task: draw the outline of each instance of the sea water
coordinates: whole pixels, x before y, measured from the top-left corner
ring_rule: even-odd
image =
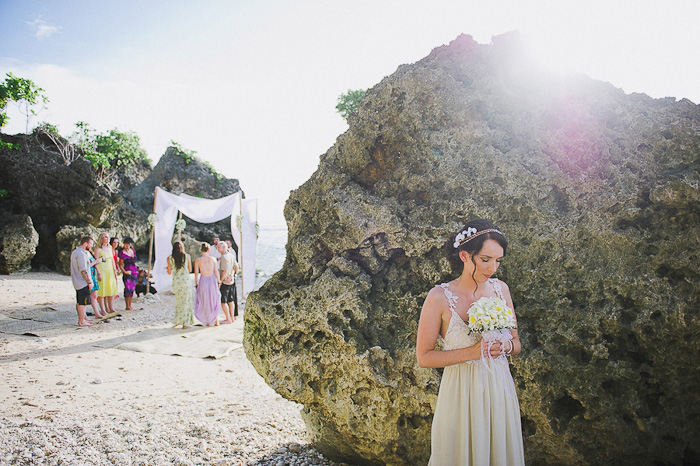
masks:
[[[272,275],[281,269],[284,263],[286,252],[285,248],[287,240],[287,227],[265,227],[261,226],[258,233],[256,257],[256,269],[257,275],[268,277]]]

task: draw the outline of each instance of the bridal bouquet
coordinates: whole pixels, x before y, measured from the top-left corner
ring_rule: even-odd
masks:
[[[490,358],[490,351],[491,347],[496,341],[500,341],[502,345],[507,341],[512,339],[512,335],[509,329],[515,328],[516,324],[513,310],[509,308],[502,299],[495,297],[489,298],[483,297],[473,303],[469,309],[469,315],[468,326],[471,333],[476,332],[481,333],[484,341],[488,346],[488,353]]]
[[[482,297],[471,305],[469,312],[469,318],[468,325],[471,333],[476,332],[482,333],[495,330],[515,328],[515,320],[513,312],[502,299],[495,297],[490,298]]]

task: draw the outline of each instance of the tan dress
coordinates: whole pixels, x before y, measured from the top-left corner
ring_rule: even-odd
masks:
[[[432,426],[430,466],[449,466],[524,465],[524,453],[521,430],[520,411],[514,385],[506,356],[493,359],[470,361],[448,366],[444,369]],[[449,289],[447,284],[442,284],[452,314],[445,337],[441,339],[444,350],[459,349],[477,344],[481,339],[481,334],[469,334],[468,326],[455,311],[458,298]],[[500,283],[492,278],[490,281],[499,297],[503,298]]]

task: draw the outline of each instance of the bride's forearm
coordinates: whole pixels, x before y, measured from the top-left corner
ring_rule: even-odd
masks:
[[[473,346],[454,350],[430,350],[421,354],[417,354],[417,360],[420,367],[425,368],[440,368],[471,360],[480,359],[481,355],[480,344],[478,344]]]
[[[511,354],[513,355],[517,355],[521,353],[522,347],[521,343],[519,339],[514,339],[510,341],[514,342],[513,343],[513,350]]]

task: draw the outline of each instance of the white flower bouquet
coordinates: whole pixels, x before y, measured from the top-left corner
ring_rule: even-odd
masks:
[[[155,213],[151,213],[148,217],[148,224],[150,228],[153,228],[157,222],[158,220],[157,216]]]
[[[515,317],[512,309],[510,309],[502,299],[495,297],[488,298],[483,297],[473,303],[469,309],[469,314],[468,325],[470,333],[477,332],[482,334],[482,338],[489,348],[488,354],[490,355],[490,348],[496,341],[500,341],[502,345],[507,341],[512,339],[512,335],[509,329],[516,327]]]
[[[175,230],[179,233],[180,233],[184,230],[186,226],[186,222],[184,219],[180,218],[175,223]]]
[[[482,297],[471,305],[469,312],[469,319],[468,324],[470,332],[477,332],[481,333],[489,331],[496,330],[515,328],[515,318],[513,312],[502,299],[495,297],[488,298]]]

